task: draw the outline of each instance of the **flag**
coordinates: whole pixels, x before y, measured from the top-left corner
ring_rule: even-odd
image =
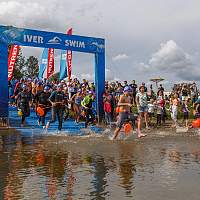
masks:
[[[47,71],[47,79],[52,75],[54,74],[54,49],[53,48],[49,48],[48,51],[48,56]]]
[[[61,51],[60,66],[60,75],[59,79],[62,80],[67,77],[67,71],[66,56],[66,51],[64,50]]]
[[[72,51],[71,50],[67,50],[67,59],[68,73],[68,79],[70,82],[71,77],[72,65]],[[67,32],[68,35],[72,35],[72,28],[70,28]]]
[[[14,66],[16,62],[17,57],[19,52],[19,48],[21,48],[17,45],[12,45],[9,53],[8,62],[8,81],[9,81],[13,78]]]
[[[39,67],[39,74],[38,78],[41,79],[43,79],[43,75],[45,70],[47,66],[48,60],[48,48],[45,48],[43,51],[41,61],[41,63]]]

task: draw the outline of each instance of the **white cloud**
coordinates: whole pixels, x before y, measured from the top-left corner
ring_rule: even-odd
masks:
[[[200,68],[199,68],[197,63],[196,62],[196,58],[185,52],[182,48],[177,45],[175,41],[171,40],[170,40],[165,43],[161,43],[160,48],[156,53],[154,53],[148,62],[148,64],[142,63],[140,63],[140,66],[143,71],[155,71],[160,72],[161,76],[164,72],[169,74],[174,75],[184,80],[200,80]]]
[[[123,80],[129,80],[136,79],[136,81],[141,82],[150,77],[148,76],[155,76],[150,71],[159,75],[163,75],[173,81],[183,77],[184,79],[194,77],[198,78],[198,67],[197,62],[186,53],[185,50],[192,55],[199,50],[200,42],[199,38],[200,30],[198,26],[200,19],[200,14],[199,10],[200,4],[200,0],[193,0],[187,1],[179,0],[175,0],[162,1],[158,0],[150,1],[142,0],[138,1],[128,0],[124,4],[124,0],[86,0],[82,1],[60,0],[0,0],[0,24],[17,26],[23,28],[30,28],[60,32],[65,33],[67,28],[72,27],[74,34],[90,36],[101,37],[106,39],[106,64],[110,65],[114,64],[114,77],[116,76]],[[73,72],[80,78],[82,73],[88,74],[93,73],[94,63],[92,58],[85,59],[78,54],[78,58],[73,56]],[[167,41],[171,38],[179,43],[184,50],[177,49],[178,45],[171,42],[168,45],[164,44],[165,48],[157,54],[152,55],[152,59],[146,60],[152,53],[161,41]],[[154,72],[152,67],[147,73],[141,73],[140,68],[147,70],[149,66],[155,65],[161,62],[162,67],[158,67]],[[42,51],[29,49],[25,55],[33,55],[39,57]],[[191,75],[182,69],[182,65],[192,66],[193,70]],[[133,70],[128,71],[133,64],[133,62],[138,63],[139,60],[144,62],[134,66]]]
[[[81,80],[84,79],[88,80],[89,81],[94,81],[94,75],[88,73],[86,74],[81,74]]]
[[[114,80],[114,75],[112,71],[110,69],[106,68],[105,72],[106,78],[104,78],[108,81]]]
[[[112,58],[113,61],[125,60],[129,58],[130,57],[125,54],[120,54]]]

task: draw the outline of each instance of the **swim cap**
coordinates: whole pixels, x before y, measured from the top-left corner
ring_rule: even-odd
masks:
[[[130,92],[131,90],[132,89],[128,86],[126,86],[123,91],[124,92]]]
[[[46,91],[50,89],[47,85],[46,87],[45,85],[44,90],[46,90]]]
[[[59,88],[63,88],[63,85],[62,84],[58,84],[57,88],[58,87]]]
[[[22,89],[26,89],[27,87],[24,83],[22,86]]]

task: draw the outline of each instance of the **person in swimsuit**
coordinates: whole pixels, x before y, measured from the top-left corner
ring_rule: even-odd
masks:
[[[79,121],[81,113],[81,102],[83,99],[82,95],[81,91],[82,92],[80,88],[77,93],[72,96],[71,101],[72,103],[73,101],[73,109],[75,112],[76,113],[75,120],[76,123],[79,123]]]
[[[178,106],[180,102],[177,94],[175,94],[174,97],[174,99],[171,99],[170,103],[171,111],[171,117],[173,121],[174,124],[171,126],[174,127],[176,128],[178,124],[177,123],[178,108]]]

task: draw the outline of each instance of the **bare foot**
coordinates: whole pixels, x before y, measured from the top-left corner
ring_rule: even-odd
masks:
[[[146,134],[144,134],[140,133],[139,135],[138,133],[138,138],[144,137],[148,135]]]

